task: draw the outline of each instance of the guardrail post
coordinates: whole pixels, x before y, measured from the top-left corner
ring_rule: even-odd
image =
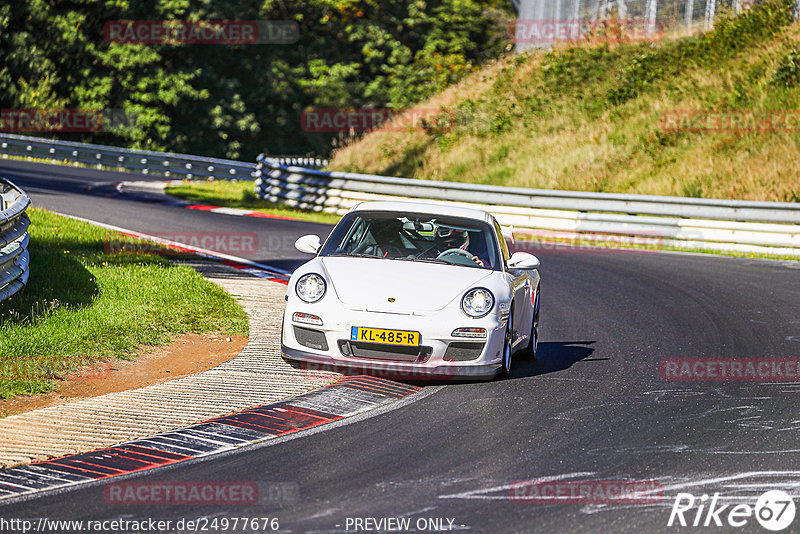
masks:
[[[623,21],[627,20],[627,6],[625,0],[618,0],[617,3],[618,13],[619,19],[623,20]]]
[[[704,27],[706,30],[710,30],[714,28],[714,23],[716,8],[716,0],[706,0],[705,17],[705,23]]]
[[[646,8],[646,34],[650,35],[654,33],[656,29],[657,11],[657,0],[648,0]]]
[[[571,22],[575,23],[580,20],[581,0],[573,0],[572,11],[571,9],[570,20]]]

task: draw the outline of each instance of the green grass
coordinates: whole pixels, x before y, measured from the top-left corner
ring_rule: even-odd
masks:
[[[334,225],[341,217],[337,215],[321,212],[309,212],[293,209],[263,200],[256,196],[254,182],[240,181],[214,180],[216,181],[186,181],[181,185],[167,187],[166,193],[174,197],[189,201],[225,207],[248,209],[282,217],[288,217]]]
[[[441,110],[440,120],[399,131],[376,131],[355,140],[335,153],[330,166],[331,170],[397,175],[415,178],[552,189],[797,202],[800,197],[800,131],[737,132],[673,132],[663,126],[662,118],[675,111],[790,111],[800,109],[800,25],[791,20],[791,0],[775,0],[746,11],[740,16],[722,15],[713,31],[653,43],[637,42],[571,45],[503,59],[417,107]]]
[[[231,296],[187,266],[178,264],[161,255],[112,253],[106,245],[110,241],[134,241],[119,234],[42,210],[33,208],[28,211],[32,221],[30,232],[31,274],[27,287],[20,293],[0,304],[0,398],[45,392],[52,389],[58,381],[100,360],[115,358],[132,359],[136,353],[151,347],[168,344],[177,334],[217,332],[230,335],[248,335],[248,321],[245,313]]]

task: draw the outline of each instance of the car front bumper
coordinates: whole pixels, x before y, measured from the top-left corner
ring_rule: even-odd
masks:
[[[281,349],[282,355],[287,360],[301,362],[303,370],[330,370],[350,373],[357,372],[401,380],[489,379],[497,375],[501,368],[501,357],[505,332],[505,318],[493,315],[478,319],[448,316],[387,315],[348,310],[348,313],[333,315],[340,320],[326,321],[324,327],[293,322],[291,312],[284,315]],[[398,354],[399,348],[355,342],[349,339],[352,325],[366,327],[421,332],[421,342],[418,355]],[[483,327],[487,333],[486,338],[467,338],[451,336],[454,329],[464,327]],[[467,360],[451,360],[458,348],[471,347]],[[311,347],[308,339],[298,340],[298,329],[311,331],[316,341]]]
[[[284,359],[300,363],[303,370],[312,375],[317,371],[330,371],[346,373],[362,373],[395,380],[435,380],[463,379],[488,380],[498,375],[501,363],[487,364],[453,365],[448,362],[435,366],[384,360],[350,359],[336,359],[304,350],[293,349],[282,345],[281,352]]]

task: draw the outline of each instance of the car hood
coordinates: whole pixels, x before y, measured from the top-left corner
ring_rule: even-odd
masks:
[[[455,299],[460,299],[465,291],[480,284],[482,280],[492,275],[493,271],[461,266],[367,258],[325,257],[320,259],[336,294],[340,301],[355,308],[384,313],[416,314],[441,310]]]

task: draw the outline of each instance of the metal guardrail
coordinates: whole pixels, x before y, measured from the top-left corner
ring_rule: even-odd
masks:
[[[28,196],[11,182],[0,178],[0,303],[12,296],[22,289],[28,281],[30,258],[28,247],[29,242],[28,229],[31,223],[25,211],[30,204]]]
[[[52,163],[79,163],[102,169],[120,170],[177,179],[207,178],[252,180],[252,174],[256,165],[252,163],[183,154],[140,150],[100,145],[54,140],[10,134],[0,134],[0,157],[6,158],[10,156],[26,158],[47,160]],[[290,156],[282,156],[268,159],[276,164],[297,165],[312,168],[321,168],[327,165],[327,161],[322,159]]]
[[[300,209],[342,214],[355,204],[363,200],[400,199],[432,200],[482,208],[494,214],[500,222],[542,237],[630,236],[645,239],[650,243],[685,248],[800,255],[800,203],[764,202],[531,189],[421,180],[350,173],[330,172],[276,164],[260,156],[255,173],[257,192],[261,198]]]

